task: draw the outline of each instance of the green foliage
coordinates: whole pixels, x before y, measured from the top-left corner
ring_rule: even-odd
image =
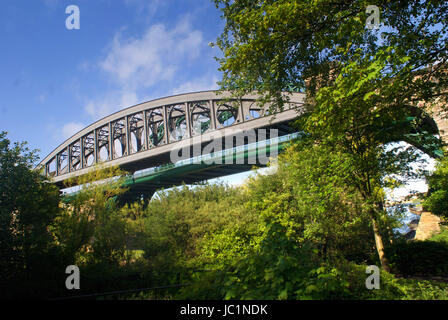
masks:
[[[112,264],[118,264],[121,262],[126,260],[126,251],[127,245],[126,241],[127,237],[127,226],[124,218],[116,208],[112,207],[109,210],[98,212],[95,218],[95,224],[93,236],[92,251],[92,257],[94,261],[105,262]]]
[[[252,210],[260,212],[267,226],[276,222],[285,227],[287,236],[301,242],[309,242],[317,250],[320,256],[326,259],[342,256],[353,258],[357,256],[360,262],[366,260],[373,243],[371,239],[371,230],[367,210],[358,191],[347,183],[352,169],[350,158],[328,146],[312,144],[307,141],[301,141],[291,146],[280,158],[278,162],[278,171],[275,175],[258,177],[249,184],[249,205]],[[352,242],[353,238],[364,239],[357,243]]]
[[[223,34],[217,39],[217,44],[223,52],[224,57],[219,60],[223,73],[222,88],[232,90],[239,94],[256,91],[262,94],[266,100],[273,99],[282,100],[280,92],[290,86],[302,89],[306,86],[304,76],[328,69],[325,65],[328,61],[345,61],[345,56],[337,51],[341,48],[366,41],[373,44],[373,38],[371,34],[363,32],[364,25],[360,18],[366,15],[357,7],[363,5],[364,1],[355,1],[355,4],[338,2],[333,3],[326,1],[243,1],[215,0],[216,6],[221,8],[226,24]]]
[[[443,283],[425,280],[405,279],[396,278],[393,274],[381,270],[380,277],[380,288],[370,290],[365,287],[366,276],[366,265],[359,265],[343,262],[335,266],[327,267],[322,267],[313,272],[318,276],[310,277],[308,281],[316,284],[311,290],[307,288],[309,293],[304,298],[319,299],[346,299],[369,300],[431,300],[448,299],[448,285]]]
[[[425,201],[424,200],[424,205],[433,213],[442,217],[448,218],[448,158],[444,156],[436,165],[436,169],[432,175],[427,178],[429,189],[429,195]]]
[[[291,146],[279,160],[277,173],[267,176],[257,176],[243,187],[233,189],[223,185],[204,185],[178,188],[162,192],[149,203],[134,203],[121,209],[115,200],[127,190],[122,189],[124,172],[116,168],[95,168],[75,182],[83,187],[60,205],[58,191],[31,168],[36,158],[22,143],[11,147],[5,133],[0,133],[0,244],[2,277],[0,285],[9,296],[52,296],[68,293],[61,290],[66,265],[75,263],[81,266],[83,292],[91,293],[186,282],[194,284],[173,293],[175,297],[201,299],[448,299],[447,285],[412,279],[399,279],[382,269],[380,290],[367,290],[365,267],[378,261],[371,258],[375,244],[371,236],[373,231],[382,266],[388,266],[381,247],[394,237],[395,218],[385,212],[383,205],[385,187],[396,187],[402,182],[396,177],[415,178],[410,165],[420,158],[414,148],[396,147],[387,143],[405,140],[425,151],[425,142],[433,140],[423,112],[416,109],[447,101],[448,74],[446,70],[448,3],[441,1],[421,1],[355,0],[351,1],[257,0],[214,0],[225,18],[225,30],[216,41],[224,56],[218,59],[223,76],[220,88],[233,91],[234,96],[255,92],[261,95],[260,102],[270,102],[271,112],[281,109],[288,98],[282,95],[283,90],[306,91],[306,115],[296,122],[300,129],[308,133],[308,138]],[[403,243],[398,240],[386,248],[393,271],[406,274],[424,273],[447,274],[446,234],[442,233],[436,241]],[[444,159],[429,180],[431,193],[425,204],[435,213],[447,217],[447,167]],[[383,32],[365,30],[366,6],[379,5]],[[407,133],[424,130],[423,139],[412,140]],[[157,293],[137,297],[158,297]]]
[[[401,241],[397,241],[387,247],[386,251],[388,252],[389,259],[392,268],[395,273],[405,275],[438,275],[443,276],[448,274],[448,243],[432,241],[415,241],[409,242]]]
[[[371,256],[373,246],[368,217],[356,189],[347,188],[344,180],[351,176],[343,166],[349,166],[349,159],[323,145],[308,144],[303,142],[292,145],[279,159],[277,173],[266,176],[257,176],[244,187],[245,212],[257,212],[260,218],[255,233],[242,233],[241,229],[225,228],[208,236],[203,243],[201,254],[205,258],[194,261],[207,261],[208,272],[195,272],[191,278],[193,285],[182,289],[176,297],[186,299],[447,299],[446,285],[410,279],[397,279],[390,273],[381,270],[381,290],[366,290],[366,264],[356,264],[350,261],[372,264]],[[433,261],[434,269],[441,266],[441,261]],[[393,220],[384,223],[393,227]],[[401,256],[406,261],[406,253]]]
[[[403,291],[404,291],[406,295],[403,299],[410,300],[448,300],[448,285],[431,281],[408,280],[399,282]]]
[[[448,227],[446,226],[441,226],[441,230],[440,233],[433,235],[429,240],[433,241],[438,242],[448,243]]]
[[[169,271],[175,274],[178,270],[186,262],[188,252],[191,248],[191,240],[190,227],[185,221],[180,219],[172,211],[168,211],[164,214],[151,213],[153,214],[145,219],[145,238],[142,248],[144,252],[144,258],[148,260],[151,268],[165,272]]]
[[[128,205],[121,209],[121,215],[126,217],[129,236],[128,241],[130,248],[142,250],[141,259],[145,261],[153,277],[157,278],[159,283],[166,284],[176,281],[176,277],[181,273],[184,282],[194,276],[189,270],[202,269],[211,266],[215,267],[219,265],[218,260],[213,251],[213,243],[221,243],[218,236],[215,240],[214,235],[225,235],[228,230],[241,230],[242,237],[249,238],[243,235],[256,227],[256,215],[248,214],[243,208],[244,199],[240,189],[228,187],[224,185],[214,185],[205,184],[192,187],[182,186],[182,187],[160,192],[148,204],[136,203]],[[233,250],[234,239],[228,239],[232,241],[228,245]],[[221,256],[222,260],[229,261],[229,256]]]
[[[276,223],[270,226],[266,233],[264,241],[260,244],[260,248],[251,253],[249,256],[235,264],[234,270],[230,272],[224,284],[226,291],[225,299],[280,299],[295,298],[294,293],[299,285],[306,276],[312,266],[313,258],[316,258],[311,249],[307,244],[303,245],[288,238],[285,234],[285,228]]]
[[[65,210],[61,210],[61,212],[55,219],[54,223],[51,227],[51,230],[54,236],[56,245],[61,249],[61,254],[72,264],[76,262],[76,258],[89,242],[94,231],[94,226],[88,216],[78,212],[76,215],[73,211],[67,208]]]
[[[358,189],[365,205],[371,205],[369,212],[372,222],[379,257],[383,267],[387,270],[387,260],[383,248],[384,193],[382,189],[397,184],[391,177],[403,176],[407,178],[414,176],[410,164],[419,158],[414,148],[394,148],[389,151],[385,145],[390,142],[406,140],[425,151],[424,141],[433,141],[430,131],[425,131],[422,141],[411,140],[407,134],[419,130],[425,117],[415,106],[430,107],[437,101],[438,105],[447,101],[448,75],[445,62],[448,5],[444,2],[422,1],[317,1],[287,0],[271,1],[215,0],[216,6],[222,10],[226,25],[223,34],[217,39],[217,44],[223,52],[223,58],[218,58],[223,74],[221,89],[233,91],[235,96],[255,92],[261,95],[260,102],[271,102],[270,109],[279,110],[289,98],[281,93],[290,86],[297,87],[306,92],[306,108],[308,113],[298,121],[301,129],[308,133],[314,142],[330,146],[349,159],[350,179],[346,179],[347,187]],[[385,31],[379,32],[366,29],[365,24],[367,18],[366,7],[373,4],[379,6],[381,23]],[[417,120],[403,126],[402,119],[413,117]]]
[[[374,249],[369,216],[369,205],[365,204],[359,190],[351,184],[353,166],[351,157],[326,144],[317,144],[304,140],[293,144],[279,157],[276,174],[256,176],[241,187],[234,188],[223,185],[204,184],[192,187],[183,186],[158,193],[149,203],[137,202],[120,208],[113,199],[124,192],[121,178],[110,179],[124,174],[116,168],[97,170],[82,178],[83,188],[70,196],[70,202],[59,205],[52,219],[44,222],[46,233],[42,236],[50,242],[29,252],[26,276],[20,277],[11,272],[8,297],[38,296],[43,297],[54,297],[74,294],[65,290],[65,267],[69,264],[80,265],[82,277],[80,294],[94,293],[187,283],[192,285],[163,291],[105,297],[100,299],[164,299],[171,298],[194,299],[448,299],[445,285],[411,279],[397,279],[391,274],[381,271],[381,290],[368,290],[365,286],[365,266],[377,262],[371,258]],[[432,258],[431,266],[438,272],[446,272],[443,261],[435,260],[445,254],[440,249],[444,242],[422,248],[391,247],[394,266],[417,259],[427,262]],[[393,217],[384,217],[382,224],[393,227]],[[108,184],[91,182],[108,179]]]
[[[361,0],[345,1],[321,0],[317,1],[295,0],[262,1],[232,0],[215,0],[216,7],[221,9],[225,25],[224,31],[215,43],[223,51],[223,57],[218,59],[223,76],[220,88],[233,91],[237,96],[255,91],[263,96],[263,101],[274,100],[273,108],[281,107],[285,99],[280,93],[291,87],[306,91],[309,96],[314,96],[317,90],[332,84],[337,76],[344,76],[349,82],[356,80],[346,94],[339,95],[339,99],[348,101],[354,97],[368,103],[375,101],[396,107],[413,101],[430,100],[438,96],[446,99],[446,88],[448,76],[441,64],[431,70],[421,68],[443,60],[446,53],[448,5],[442,1],[391,1],[383,0],[371,1]],[[380,11],[381,32],[367,29],[365,24],[368,16],[365,9],[370,5],[377,5]],[[363,69],[357,74],[345,75],[343,67],[356,65]],[[415,78],[416,70],[421,77]],[[394,78],[394,82],[388,82],[389,78]]]
[[[26,143],[15,143],[12,147],[10,142],[6,137],[6,132],[0,132],[0,252],[1,256],[0,265],[1,272],[0,281],[3,287],[1,295],[14,296],[16,291],[23,290],[22,295],[32,296],[41,294],[46,282],[51,282],[53,277],[50,271],[54,271],[61,263],[57,259],[58,249],[54,246],[52,235],[49,228],[60,211],[59,206],[59,189],[46,182],[39,172],[31,170],[36,159],[35,151],[31,151],[27,148]]]
[[[205,236],[199,247],[200,253],[199,257],[196,260],[201,262],[204,266],[220,270],[241,260],[249,254],[255,248],[259,246],[260,237],[258,232],[255,230],[251,231],[250,229],[255,229],[253,226],[245,225],[243,224],[235,228],[226,228],[213,234],[209,234]]]
[[[190,280],[191,285],[181,288],[174,297],[175,299],[188,300],[223,300],[226,294],[226,289],[223,284],[225,283],[226,279],[226,273],[220,270],[208,270],[202,271],[195,272],[191,275]]]
[[[69,202],[64,205],[65,212],[58,217],[54,232],[61,247],[65,249],[65,254],[73,259],[73,263],[102,263],[117,264],[125,258],[127,231],[127,223],[116,204],[115,199],[127,190],[122,187],[125,173],[117,167],[104,168],[97,165],[86,174],[76,179],[76,183],[80,184],[80,189],[69,196]],[[71,185],[74,181],[70,180],[67,185]]]
[[[347,285],[349,294],[345,296],[351,299],[376,300],[427,300],[448,299],[448,285],[443,283],[425,280],[405,279],[397,278],[392,274],[382,270],[380,274],[380,289],[367,290],[365,285],[366,275],[366,265],[358,265],[351,263],[340,263],[337,267],[343,281]],[[340,294],[338,291],[336,295]]]
[[[225,275],[219,292],[224,292],[223,299],[291,299],[324,296],[322,292],[315,295],[309,291],[318,284],[327,283],[320,289],[330,292],[342,290],[338,283],[339,272],[330,267],[332,261],[350,257],[359,261],[367,261],[373,247],[368,219],[357,191],[346,187],[347,170],[350,165],[347,158],[325,146],[301,142],[293,145],[279,158],[277,172],[272,175],[260,175],[249,181],[244,191],[245,211],[259,215],[258,226],[251,234],[240,228],[226,228],[206,239],[202,253],[211,263],[206,266],[224,271]],[[204,275],[203,285],[209,284],[216,288],[216,283],[209,280],[211,275]],[[211,291],[211,287],[204,287],[203,294]],[[196,287],[195,294],[200,296],[200,290]]]

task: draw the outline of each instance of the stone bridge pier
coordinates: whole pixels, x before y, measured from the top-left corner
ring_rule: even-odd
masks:
[[[441,107],[439,106],[435,106],[430,112],[430,114],[434,120],[437,125],[440,135],[440,136],[443,141],[443,142],[448,144],[448,113],[447,111],[443,111]]]

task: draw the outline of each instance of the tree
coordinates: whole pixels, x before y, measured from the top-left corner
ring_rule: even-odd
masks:
[[[117,167],[107,167],[97,164],[82,176],[69,179],[66,183],[67,187],[78,185],[75,189],[65,196],[64,212],[57,220],[53,230],[58,244],[64,249],[67,256],[75,263],[84,262],[90,259],[94,262],[100,262],[116,264],[122,260],[125,254],[127,227],[125,218],[121,213],[117,205],[117,198],[128,190],[124,187],[125,172]]]
[[[8,290],[19,290],[26,291],[27,289],[21,288],[20,281],[24,281],[29,290],[33,283],[44,277],[45,270],[58,262],[49,259],[53,246],[53,239],[49,227],[59,212],[59,190],[54,186],[46,182],[43,176],[38,172],[33,170],[33,164],[37,159],[36,150],[30,151],[26,143],[15,143],[12,147],[10,142],[6,137],[7,132],[0,132],[0,250],[2,258],[0,262],[2,274],[8,284],[4,293],[9,294]]]
[[[427,198],[424,202],[424,204],[431,212],[444,218],[448,218],[448,159],[446,156],[437,163],[436,169],[432,175],[427,178],[429,186],[429,194]]]
[[[300,0],[215,0],[216,6],[221,9],[226,24],[223,34],[217,39],[216,44],[223,52],[223,58],[218,58],[223,76],[220,88],[229,90],[239,95],[256,91],[264,96],[264,101],[271,101],[275,98],[276,106],[282,105],[285,99],[280,93],[290,87],[306,91],[308,95],[313,96],[318,88],[332,81],[342,68],[361,52],[365,57],[373,56],[383,49],[383,58],[389,57],[392,64],[388,65],[387,75],[398,80],[394,82],[394,91],[387,88],[377,88],[382,95],[400,97],[399,102],[409,99],[413,101],[420,101],[438,97],[446,99],[447,74],[445,68],[447,45],[447,26],[448,4],[444,1],[373,1],[355,0],[347,1],[329,0],[310,1]],[[371,5],[379,6],[381,27],[380,31],[366,29],[366,21],[369,15],[365,9]],[[415,78],[415,73],[418,69],[420,77]],[[430,64],[433,68],[423,69]],[[404,57],[408,60],[399,63]]]
[[[397,135],[403,137],[404,132],[391,132],[390,128],[400,129],[397,124],[408,116],[414,116],[415,107],[428,108],[447,101],[447,82],[446,61],[447,57],[448,5],[445,1],[301,1],[215,0],[216,5],[221,8],[226,24],[223,34],[216,41],[225,56],[219,60],[223,74],[220,88],[233,91],[236,96],[255,91],[262,96],[260,103],[272,102],[271,107],[276,112],[289,99],[280,93],[292,87],[307,93],[306,105],[309,115],[299,121],[301,128],[311,135],[317,143],[335,146],[352,160],[353,169],[350,184],[358,188],[367,205],[371,206],[370,213],[378,252],[383,268],[388,269],[379,222],[384,219],[381,190],[388,185],[390,175],[411,174],[409,164],[417,158],[413,148],[388,150],[385,146],[388,141],[397,141]],[[382,30],[366,30],[367,5],[377,5],[380,9]],[[414,127],[419,126],[419,121],[415,121]]]
[[[259,215],[250,233],[249,226],[242,224],[237,228],[230,226],[214,233],[205,241],[202,255],[210,262],[206,268],[224,270],[226,275],[223,280],[209,281],[208,275],[204,276],[202,285],[206,293],[211,291],[209,286],[215,285],[220,290],[224,289],[224,296],[231,299],[259,299],[334,298],[353,297],[353,293],[348,292],[348,283],[341,273],[348,261],[363,264],[372,264],[372,260],[374,244],[369,223],[369,206],[365,205],[358,189],[347,182],[352,174],[352,160],[347,155],[331,146],[317,144],[303,136],[301,141],[297,141],[279,156],[277,170],[274,174],[257,176],[248,182],[243,194],[245,201],[245,215]],[[222,272],[215,272],[216,279],[220,279]],[[350,285],[362,286],[364,281],[356,283]]]
[[[343,69],[342,74],[337,77],[333,85],[321,88],[316,94],[313,111],[299,121],[304,130],[311,133],[319,143],[335,146],[344,154],[350,158],[350,178],[346,183],[357,188],[369,210],[377,248],[383,269],[388,269],[387,259],[384,252],[384,243],[380,229],[381,220],[385,220],[384,199],[383,188],[395,186],[400,178],[404,180],[416,177],[410,164],[419,160],[419,154],[414,147],[407,147],[399,146],[391,147],[387,145],[393,136],[387,128],[398,122],[401,116],[407,112],[403,107],[394,108],[382,107],[377,98],[375,89],[385,65],[380,63],[366,67],[354,62]],[[389,178],[394,175],[393,181]]]
[[[206,267],[210,263],[216,263],[215,259],[209,257],[214,255],[203,255],[203,249],[212,251],[209,240],[214,234],[220,234],[223,229],[237,229],[242,225],[247,226],[255,223],[257,217],[253,214],[248,214],[243,210],[244,199],[239,188],[232,188],[222,184],[204,184],[191,188],[184,186],[159,193],[148,205],[144,219],[145,223],[144,233],[146,238],[143,242],[146,257],[153,265],[170,264],[174,266],[198,268]]]

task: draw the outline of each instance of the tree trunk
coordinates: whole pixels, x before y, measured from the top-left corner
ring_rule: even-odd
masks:
[[[376,247],[383,270],[390,272],[389,264],[384,251],[384,248],[382,236],[381,236],[377,221],[376,220],[374,215],[372,215],[373,230],[374,234]]]

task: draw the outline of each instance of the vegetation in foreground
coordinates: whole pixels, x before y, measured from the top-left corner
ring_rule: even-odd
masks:
[[[120,207],[115,199],[123,192],[119,180],[106,186],[90,185],[67,203],[61,201],[57,190],[31,169],[36,156],[22,145],[11,146],[4,133],[0,135],[0,217],[1,283],[3,297],[55,297],[73,294],[65,289],[65,266],[75,264],[81,268],[82,288],[77,294],[186,283],[190,286],[132,296],[142,298],[239,299],[447,299],[447,286],[444,282],[429,280],[447,272],[446,235],[436,236],[435,241],[407,242],[394,232],[401,210],[387,213],[384,206],[385,190],[417,176],[411,166],[421,159],[417,149],[433,154],[442,148],[430,119],[435,107],[446,110],[448,74],[446,70],[448,5],[446,1],[323,1],[280,0],[274,1],[214,0],[223,13],[226,28],[216,42],[224,54],[219,60],[223,77],[220,88],[232,91],[236,96],[256,92],[261,95],[260,103],[271,102],[271,112],[280,109],[288,99],[282,94],[285,90],[306,92],[305,115],[297,121],[298,130],[306,132],[306,138],[293,144],[280,158],[277,173],[254,178],[243,187],[233,188],[222,185],[203,185],[163,192],[151,202]],[[447,217],[447,157],[440,160],[436,173],[428,178],[431,191],[425,204],[441,217]],[[381,265],[381,289],[367,290],[365,284],[365,266]],[[382,30],[366,29],[366,6],[375,4],[381,9]],[[113,168],[86,175],[84,182],[105,178],[121,173]],[[390,143],[406,140],[409,148]]]
[[[75,195],[69,204],[62,202],[55,188],[30,169],[31,154],[21,147],[9,148],[9,142],[3,133],[1,158],[2,190],[1,206],[2,222],[2,270],[8,270],[2,274],[2,298],[49,298],[171,285],[168,289],[99,297],[125,299],[448,299],[448,285],[429,277],[446,274],[448,245],[445,231],[430,241],[406,242],[392,230],[398,225],[399,210],[382,221],[388,245],[386,251],[390,258],[392,273],[381,270],[380,290],[367,290],[366,285],[366,265],[380,265],[375,246],[368,210],[357,190],[347,186],[347,158],[332,149],[303,141],[294,143],[279,159],[276,174],[255,176],[241,187],[204,184],[193,187],[185,186],[161,192],[150,203],[134,203],[119,208],[113,198],[124,192],[119,183],[103,185],[91,184]],[[80,266],[82,288],[74,293],[65,288],[65,267],[72,264]],[[116,168],[95,172],[84,179],[98,179],[119,173]],[[13,203],[19,193],[27,194],[29,207]],[[24,193],[17,181],[26,181],[28,190],[40,190],[35,193]],[[184,287],[174,287],[179,284],[190,284]],[[41,198],[55,201],[37,201]]]

